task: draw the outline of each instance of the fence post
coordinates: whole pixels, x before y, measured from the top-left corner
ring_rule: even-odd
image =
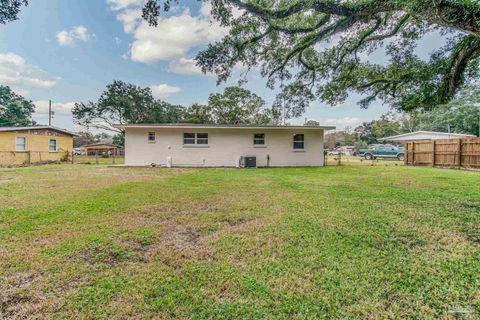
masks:
[[[32,164],[31,163],[31,151],[28,151],[27,153],[28,165]]]
[[[98,154],[98,150],[96,150],[95,153],[96,164],[98,165],[99,163]]]
[[[415,166],[415,141],[413,141],[412,144],[412,166]]]
[[[436,150],[435,145],[435,140],[432,140],[432,167],[436,166],[435,165],[435,151],[436,153],[435,148]]]
[[[112,154],[113,155],[112,160],[112,164],[116,164],[116,151],[114,150]]]
[[[462,139],[458,139],[458,147],[457,145],[458,153],[458,160],[457,158],[458,163],[457,164],[460,169],[462,163],[461,159],[462,161]]]
[[[404,165],[408,165],[408,152],[409,154],[408,142],[404,144]]]
[[[74,152],[72,149],[72,152],[71,163],[74,164]]]

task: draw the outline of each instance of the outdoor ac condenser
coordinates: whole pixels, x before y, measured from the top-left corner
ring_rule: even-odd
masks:
[[[239,167],[242,168],[255,168],[256,166],[256,157],[254,156],[240,156],[239,161]]]
[[[245,156],[244,159],[244,167],[247,168],[255,168],[256,166],[256,157],[254,156]]]

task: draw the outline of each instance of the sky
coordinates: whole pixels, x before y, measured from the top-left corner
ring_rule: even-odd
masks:
[[[155,97],[169,102],[186,106],[196,102],[205,103],[211,93],[222,92],[225,86],[237,85],[239,74],[235,72],[227,83],[217,86],[215,76],[202,74],[195,64],[193,57],[210,43],[221,39],[228,31],[212,21],[209,5],[193,0],[181,1],[181,6],[177,6],[167,14],[162,13],[158,27],[150,27],[140,18],[142,0],[35,0],[22,10],[18,20],[0,26],[0,84],[9,86],[16,92],[33,101],[37,107],[33,119],[40,124],[48,124],[48,99],[52,100],[55,114],[52,124],[61,128],[77,131],[82,129],[73,124],[71,110],[76,102],[96,101],[106,86],[116,80],[121,80],[145,87],[150,87]],[[368,109],[361,109],[356,103],[361,97],[353,95],[344,103],[334,107],[316,100],[301,118],[288,121],[293,124],[302,124],[306,118],[318,121],[323,125],[333,125],[341,129],[346,126],[354,127],[365,121],[370,121],[389,111],[389,107],[375,101]],[[266,80],[256,72],[252,72],[247,76],[248,82],[244,87],[253,91],[271,105],[276,93],[266,87]],[[417,52],[425,57],[442,40],[438,34],[424,40]],[[378,52],[368,59],[385,60],[384,53]]]

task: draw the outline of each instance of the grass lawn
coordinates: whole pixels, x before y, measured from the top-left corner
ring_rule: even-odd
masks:
[[[163,169],[70,165],[51,165],[31,168],[0,169],[0,318],[118,318],[196,319],[321,318],[476,318],[480,316],[480,174],[462,171],[396,166],[345,166],[337,167],[245,170],[229,169]]]

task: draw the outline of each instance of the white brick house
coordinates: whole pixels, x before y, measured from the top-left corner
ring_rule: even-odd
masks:
[[[227,125],[166,124],[137,124],[135,125],[118,125],[117,127],[125,130],[125,164],[132,166],[145,166],[154,164],[159,166],[222,167],[256,166],[261,167],[306,166],[324,166],[323,147],[324,131],[334,129],[334,127],[316,126],[263,126]]]

